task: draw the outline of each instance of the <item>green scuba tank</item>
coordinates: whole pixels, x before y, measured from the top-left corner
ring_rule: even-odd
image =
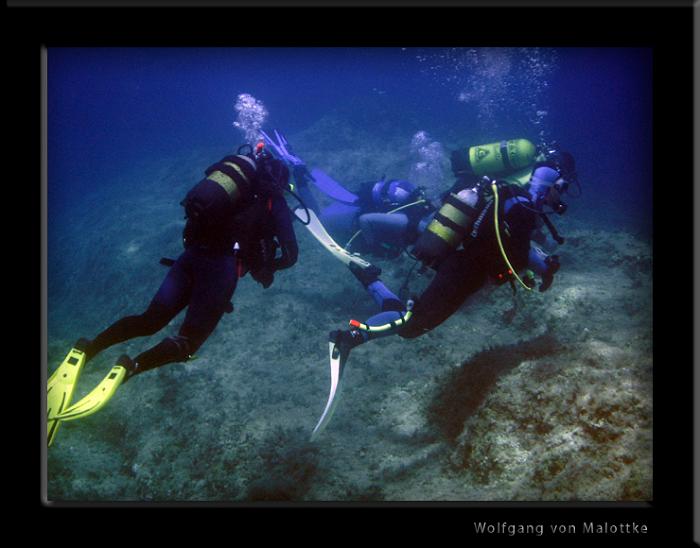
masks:
[[[468,152],[470,165],[475,175],[480,176],[486,175],[491,176],[514,172],[533,164],[537,153],[534,144],[524,138],[511,140],[470,147]]]
[[[412,253],[427,266],[434,266],[447,256],[450,252],[457,248],[470,231],[482,208],[482,203],[479,190],[475,188],[465,189],[456,194],[451,192],[444,201],[443,204],[416,243]]]
[[[515,176],[514,183],[522,184],[529,179],[529,169],[537,159],[537,150],[534,144],[526,139],[512,139],[488,144],[472,146],[467,149],[458,149],[452,153],[452,167],[455,175],[473,175],[479,177],[486,175],[492,177]]]

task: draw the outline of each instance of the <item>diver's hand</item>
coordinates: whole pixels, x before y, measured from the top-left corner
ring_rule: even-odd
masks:
[[[251,276],[266,289],[273,283],[274,279],[274,271],[269,268],[264,268],[255,272],[251,272]]]
[[[550,287],[553,282],[554,274],[559,270],[560,266],[558,255],[550,255],[545,259],[545,263],[547,266],[547,271],[541,275],[542,283],[540,284],[539,291],[542,292],[546,291]]]
[[[275,129],[274,131],[277,141],[273,140],[268,134],[261,130],[261,134],[268,145],[272,147],[278,157],[290,166],[305,166],[305,163],[291,151],[291,146],[284,136]]]

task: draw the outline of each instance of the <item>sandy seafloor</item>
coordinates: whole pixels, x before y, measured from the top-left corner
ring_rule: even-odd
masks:
[[[539,500],[624,501],[652,499],[652,243],[620,227],[577,219],[574,207],[555,223],[567,241],[558,251],[562,266],[549,292],[511,295],[510,287],[487,286],[439,328],[415,340],[388,337],[353,350],[345,375],[341,399],[332,422],[315,444],[308,441],[328,395],[327,334],[353,318],[364,319],[376,311],[370,298],[344,266],[324,250],[300,224],[295,225],[301,253],[296,267],[277,274],[274,285],[265,291],[248,276],[240,281],[234,297],[235,312],[226,316],[193,362],[165,366],[130,380],[101,412],[83,420],[63,424],[48,454],[48,498],[57,501],[447,501]],[[49,250],[48,369],[53,372],[77,337],[92,337],[119,317],[143,311],[166,273],[158,259],[179,254],[183,214],[179,202],[204,169],[228,150],[197,150],[186,156],[155,158],[101,183],[115,188],[84,197],[81,215],[66,215],[47,228],[64,234],[58,247]],[[327,119],[305,132],[288,136],[307,161],[337,177],[361,181],[382,173],[406,177],[411,161],[396,143],[359,136]],[[182,315],[158,335],[112,347],[86,366],[74,402],[99,382],[122,352],[133,356],[177,331]],[[386,285],[398,289],[412,263],[407,258],[372,261],[383,268]],[[312,144],[333,125],[334,144],[316,152]],[[412,290],[426,281],[413,278]]]

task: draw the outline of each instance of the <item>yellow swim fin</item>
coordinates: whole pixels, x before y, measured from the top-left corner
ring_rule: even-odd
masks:
[[[80,348],[84,348],[87,341],[81,339],[69,352],[65,359],[48,380],[47,385],[47,429],[48,445],[51,445],[61,422],[54,417],[66,409],[69,405],[78,379],[86,360],[85,352]]]
[[[76,403],[65,409],[54,417],[58,420],[65,421],[83,418],[93,414],[100,410],[113,396],[126,377],[127,371],[126,367],[119,362],[129,363],[124,361],[123,358],[130,359],[123,355],[112,368],[105,378],[88,394]]]

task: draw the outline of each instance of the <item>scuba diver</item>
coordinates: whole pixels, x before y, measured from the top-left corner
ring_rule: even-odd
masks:
[[[282,158],[294,172],[299,194],[306,206],[314,212],[323,226],[337,239],[344,238],[347,242],[343,247],[359,253],[367,253],[380,258],[397,258],[407,246],[412,245],[428,223],[438,204],[431,203],[426,197],[424,189],[405,180],[382,177],[379,181],[371,181],[360,184],[358,189],[352,193],[317,167],[309,171],[304,161],[294,154],[288,141],[280,132],[274,129],[275,139],[261,132],[268,145],[274,149],[278,157]],[[334,201],[326,207],[321,208],[313,194],[309,183],[313,183],[316,188]]]
[[[184,208],[186,223],[183,233],[184,252],[175,260],[162,258],[160,262],[170,270],[144,313],[121,318],[91,340],[80,339],[48,382],[48,440],[50,445],[61,421],[77,419],[94,413],[108,401],[120,384],[136,375],[170,363],[188,361],[213,332],[225,312],[234,310],[231,301],[239,278],[248,273],[266,289],[272,284],[276,272],[291,267],[297,261],[298,249],[290,211],[283,195],[289,184],[289,171],[284,162],[276,158],[259,142],[255,148],[247,144],[205,170],[205,176],[187,194],[181,204]],[[87,396],[70,407],[69,403],[82,366],[103,350],[115,344],[137,337],[153,335],[169,324],[186,306],[187,312],[177,335],[164,338],[160,343],[132,358],[125,354],[121,356],[105,379]]]
[[[352,349],[371,340],[395,334],[406,339],[419,337],[443,323],[472,295],[491,281],[498,285],[510,283],[514,293],[517,283],[530,292],[536,287],[535,272],[541,277],[539,292],[548,290],[559,267],[558,255],[549,255],[531,243],[533,232],[539,231],[543,222],[551,231],[554,240],[564,243],[547,217],[551,213],[563,214],[568,209],[562,198],[572,184],[579,186],[573,156],[569,153],[555,149],[548,151],[547,159],[535,163],[527,184],[523,186],[500,177],[492,178],[464,165],[461,155],[453,155],[453,167],[458,179],[446,196],[441,207],[415,244],[412,253],[422,264],[422,269],[433,268],[435,276],[420,297],[409,299],[405,304],[379,278],[381,270],[373,265],[348,264],[349,268],[379,307],[379,313],[362,322],[351,320],[349,329],[330,331],[329,346],[331,373],[331,390],[326,407],[312,434],[312,439],[320,433],[330,420],[337,400],[336,395],[345,365]],[[505,155],[514,164],[506,143]]]
[[[404,180],[387,179],[383,176],[381,180],[362,183],[356,191],[357,199],[349,206],[357,211],[342,210],[343,204],[336,202],[324,209],[320,216],[321,222],[331,230],[349,219],[354,222],[349,227],[353,233],[344,248],[360,253],[367,253],[379,258],[392,259],[398,257],[405,248],[415,242],[419,234],[425,227],[436,207],[426,197],[424,189]],[[315,175],[318,187],[320,182],[324,180],[318,171]]]
[[[345,238],[347,242],[342,248],[353,252],[391,259],[398,257],[402,251],[413,245],[432,220],[450,190],[433,200],[428,199],[424,189],[405,180],[382,177],[382,180],[363,183],[352,193],[317,167],[309,171],[304,161],[292,152],[290,144],[280,132],[274,130],[275,140],[262,131],[263,138],[288,165],[293,170],[302,200],[318,217],[319,221],[335,239]],[[545,160],[554,150],[541,151],[527,139],[515,139],[455,150],[452,154],[451,163],[458,184],[481,175],[498,175],[505,181],[522,186],[528,182],[536,162]],[[322,209],[313,195],[309,182],[334,201]],[[543,232],[539,231],[532,235],[541,245],[554,249]]]

